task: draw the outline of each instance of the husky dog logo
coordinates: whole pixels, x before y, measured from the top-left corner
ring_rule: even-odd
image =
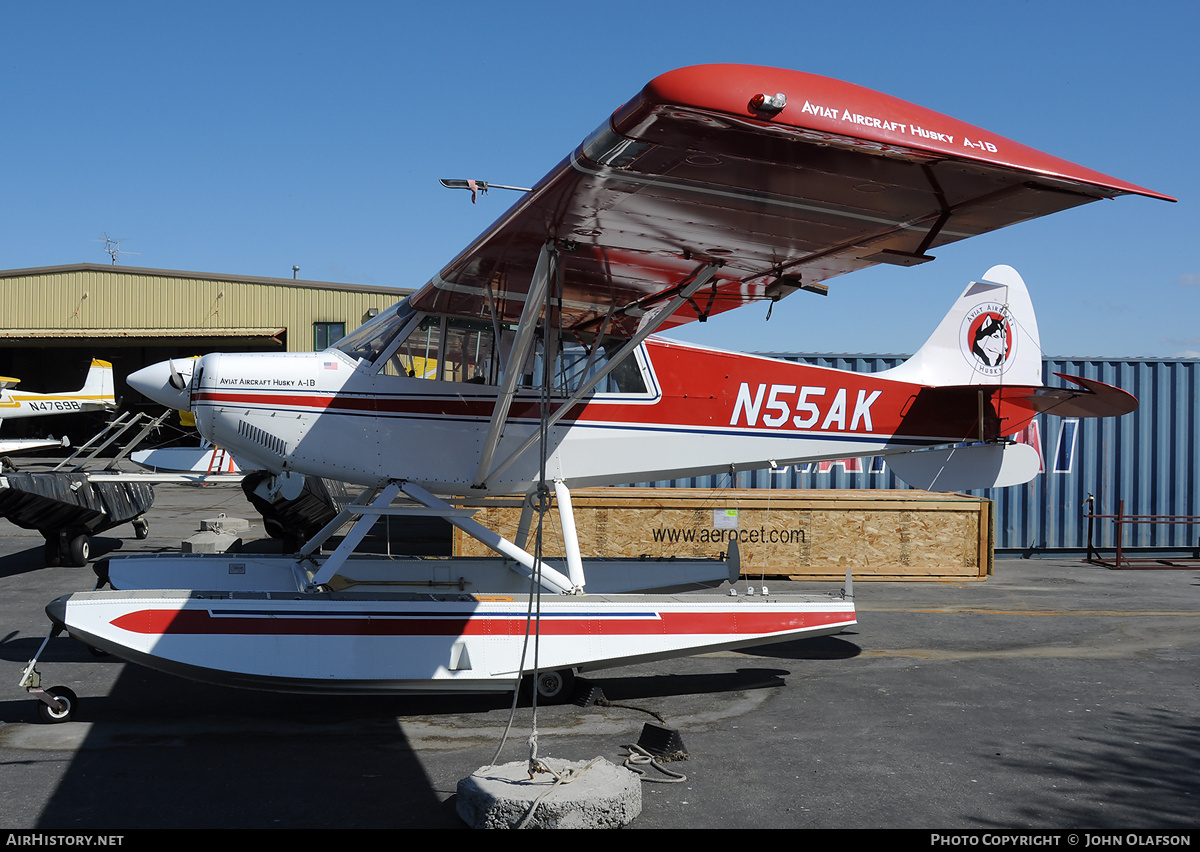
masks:
[[[1016,340],[1008,311],[1004,305],[988,301],[975,306],[965,315],[960,336],[960,348],[964,356],[974,369],[985,375],[998,376],[1002,374],[1015,354]]]

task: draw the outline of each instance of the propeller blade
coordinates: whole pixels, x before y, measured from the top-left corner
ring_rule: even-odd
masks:
[[[174,366],[173,359],[168,360],[170,371],[169,384],[177,390],[184,390],[186,387],[186,383],[182,376]]]

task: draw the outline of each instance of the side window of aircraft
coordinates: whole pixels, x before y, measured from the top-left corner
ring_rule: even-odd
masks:
[[[493,385],[497,383],[498,366],[496,362],[493,325],[485,321],[449,317],[427,316],[416,327],[378,366],[378,371],[387,375],[455,382]]]
[[[376,371],[383,375],[495,386],[500,384],[502,370],[513,347],[517,328],[508,322],[499,326],[500,340],[496,341],[496,325],[488,320],[429,315],[414,326],[404,339],[376,349]],[[570,395],[605,367],[623,346],[624,340],[608,337],[598,343],[569,336],[563,340],[552,334],[550,346],[556,351],[551,382],[555,395]],[[647,387],[639,362],[632,354],[606,375],[594,390],[601,394],[645,394]],[[536,390],[542,386],[546,344],[544,332],[539,329],[534,348],[520,369],[519,389]],[[367,352],[373,344],[363,344],[360,349]]]
[[[496,384],[498,368],[496,364],[493,325],[484,321],[451,318],[447,320],[442,373],[443,380],[468,382],[478,384]]]
[[[596,343],[569,338],[558,341],[551,382],[554,394],[566,396],[570,395],[607,366],[621,349],[625,341],[617,338],[606,338]],[[642,394],[646,392],[646,386],[636,355],[629,355],[607,374],[594,389],[595,394]],[[539,338],[532,368],[526,373],[525,387],[540,387],[544,360],[544,341]]]
[[[643,394],[647,392],[647,387],[636,354],[628,357],[615,367],[606,379],[608,392],[627,394]],[[606,361],[614,357],[625,342],[610,339],[601,344]]]

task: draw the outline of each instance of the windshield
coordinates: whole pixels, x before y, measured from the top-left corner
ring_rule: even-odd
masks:
[[[353,358],[373,361],[414,313],[405,299],[377,316],[334,344],[334,347]]]

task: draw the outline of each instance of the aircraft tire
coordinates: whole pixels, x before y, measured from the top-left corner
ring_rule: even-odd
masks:
[[[50,723],[62,723],[70,720],[78,706],[78,699],[76,695],[71,689],[61,686],[56,686],[45,691],[65,706],[62,710],[58,710],[41,701],[38,702],[39,713],[43,721]]]
[[[136,539],[141,540],[147,539],[149,535],[149,526],[147,521],[143,518],[137,518],[132,523],[134,530]]]
[[[90,555],[90,538],[85,534],[80,534],[71,539],[69,545],[69,562],[74,567],[85,567],[88,563]]]
[[[57,537],[52,539],[47,537],[44,547],[44,563],[46,567],[59,567],[62,563],[62,555]]]

